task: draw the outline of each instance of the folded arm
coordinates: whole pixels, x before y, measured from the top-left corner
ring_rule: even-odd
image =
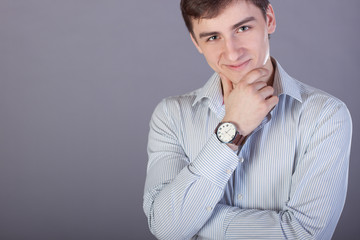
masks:
[[[310,140],[300,155],[293,174],[291,188],[289,194],[289,200],[281,211],[273,211],[261,209],[245,209],[219,204],[215,208],[214,213],[197,235],[204,237],[209,237],[215,239],[259,239],[331,239],[343,208],[346,196],[352,128],[351,118],[344,104],[323,109],[312,135],[304,138]]]
[[[216,205],[223,196],[224,188],[238,164],[238,157],[231,149],[219,142],[214,134],[212,135],[199,154],[191,163],[181,147],[177,137],[177,129],[167,111],[166,102],[162,102],[155,110],[150,124],[149,142],[148,146],[149,160],[144,195],[144,211],[148,218],[148,222],[150,229],[154,235],[160,239],[189,239],[195,235],[203,226],[211,216]]]

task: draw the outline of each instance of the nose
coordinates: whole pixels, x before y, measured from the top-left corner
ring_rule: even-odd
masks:
[[[239,45],[240,44],[236,42],[235,39],[231,38],[233,39],[227,39],[225,42],[225,47],[224,51],[227,58],[229,60],[233,62],[235,62],[240,58],[241,54],[241,49]]]

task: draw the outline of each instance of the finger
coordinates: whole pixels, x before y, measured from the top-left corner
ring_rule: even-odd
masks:
[[[224,74],[220,73],[219,74],[219,75],[221,79],[223,91],[224,99],[226,99],[233,89],[233,85],[232,83]]]
[[[270,98],[273,94],[274,92],[274,88],[270,86],[266,86],[259,90],[259,93],[262,97],[264,99]]]
[[[278,104],[279,100],[278,96],[272,96],[266,100],[268,106],[268,110],[269,112]]]
[[[247,83],[250,84],[255,83],[253,82],[260,81],[267,82],[269,74],[270,74],[269,70],[268,70],[264,68],[257,68],[252,70],[248,73],[246,75],[244,78]]]
[[[267,83],[262,81],[259,81],[255,82],[252,84],[256,91],[260,90],[267,86]]]

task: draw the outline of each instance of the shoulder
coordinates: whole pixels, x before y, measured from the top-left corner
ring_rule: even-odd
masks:
[[[329,131],[333,131],[336,129],[343,131],[347,131],[352,132],[352,122],[350,113],[345,103],[336,97],[326,92],[314,87],[308,85],[300,81],[294,80],[299,87],[300,93],[302,100],[300,104],[297,109],[299,110],[299,126],[306,132],[310,133],[325,128]]]
[[[197,96],[197,94],[199,90],[195,90],[181,95],[171,96],[162,99],[157,105],[155,109],[155,111],[161,111],[159,110],[166,111],[179,110],[182,108],[187,108],[192,106]]]
[[[299,113],[300,114],[308,113],[314,116],[319,116],[319,114],[328,112],[332,110],[340,109],[346,113],[349,116],[348,110],[344,102],[328,93],[298,80],[289,75],[275,59],[273,61],[276,65],[276,71],[275,76],[278,76],[278,81],[274,81],[277,83],[276,87],[280,89],[279,92],[284,93],[285,97],[286,104],[291,106],[291,110]]]
[[[174,96],[170,96],[163,99],[158,103],[153,113],[152,117],[153,121],[155,119],[166,119],[174,121],[181,120],[185,114],[193,109],[193,105],[198,94],[199,90],[199,89],[180,95]]]
[[[300,81],[294,80],[299,87],[302,100],[302,109],[304,110],[317,112],[319,114],[325,114],[333,112],[341,111],[342,112],[350,117],[350,114],[347,107],[345,103],[336,97],[326,92],[314,87],[308,85]]]

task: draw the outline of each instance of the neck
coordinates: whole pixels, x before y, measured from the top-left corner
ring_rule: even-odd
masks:
[[[270,71],[270,75],[268,79],[267,84],[269,86],[273,86],[275,73],[275,66],[274,68],[275,64],[273,63],[273,59],[270,57],[269,56],[269,60],[268,60],[266,65],[269,65],[269,68],[266,68]]]

